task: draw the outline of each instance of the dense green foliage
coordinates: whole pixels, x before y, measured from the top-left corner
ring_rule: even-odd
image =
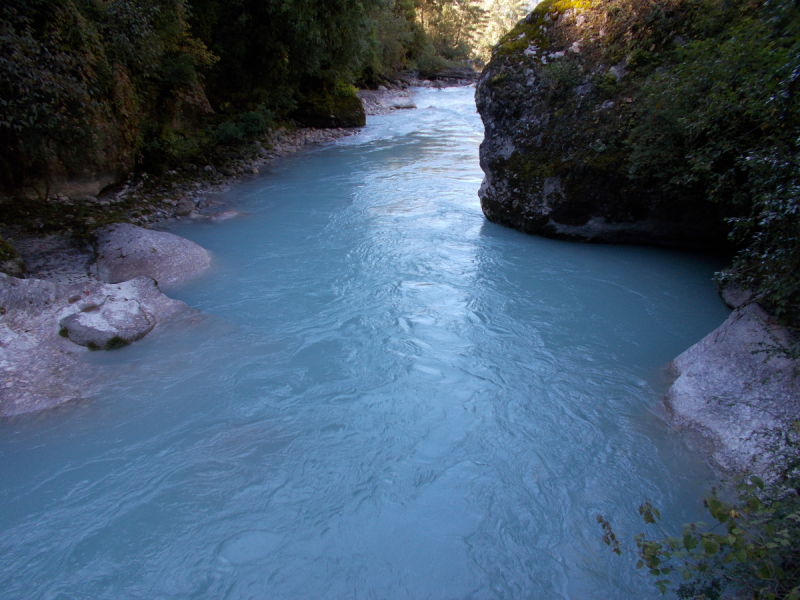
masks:
[[[215,58],[190,34],[183,4],[167,0],[111,0],[8,0],[0,10],[0,177],[6,189],[18,188],[37,179],[47,179],[55,161],[70,173],[89,163],[103,163],[119,171],[129,169],[148,132],[210,110],[201,83],[199,71],[213,63]]]
[[[708,199],[731,207],[733,212],[743,216],[733,219],[732,237],[743,247],[732,267],[722,275],[723,282],[755,290],[759,300],[786,324],[795,327],[800,323],[800,209],[798,191],[800,124],[797,85],[800,74],[800,14],[795,3],[784,0],[773,0],[762,5],[703,3],[704,14],[698,15],[687,30],[697,36],[657,57],[643,48],[658,43],[655,35],[635,47],[628,65],[640,72],[649,73],[644,87],[638,125],[632,130],[630,169],[633,177],[654,178],[677,195],[700,190]],[[675,27],[667,20],[664,27]]]
[[[6,194],[34,191],[41,199],[47,196],[51,180],[69,180],[102,172],[108,180],[118,179],[138,164],[149,170],[164,170],[217,143],[234,143],[263,134],[275,120],[292,116],[297,108],[306,115],[313,106],[343,106],[349,112],[356,101],[351,83],[376,86],[399,69],[416,69],[427,75],[475,57],[484,13],[479,0],[292,0],[9,0],[0,7],[0,184]]]
[[[393,70],[406,69],[419,71],[423,75],[432,75],[450,67],[466,67],[487,60],[491,48],[503,34],[525,15],[526,2],[518,0],[384,0],[370,12],[371,44],[365,64],[362,81],[369,83],[374,82],[374,75],[389,76]]]
[[[367,13],[378,0],[330,0],[323,2],[312,0],[297,0],[290,2],[279,0],[191,0],[191,30],[221,59],[208,75],[208,91],[215,108],[229,104],[251,108],[262,103],[270,108],[292,109],[299,90],[314,89],[348,80],[357,72],[366,49],[367,30]]]

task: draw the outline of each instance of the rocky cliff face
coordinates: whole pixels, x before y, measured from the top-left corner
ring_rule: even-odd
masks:
[[[631,0],[604,0],[592,2],[545,0],[500,41],[477,86],[476,101],[486,129],[479,157],[486,176],[479,193],[483,211],[489,220],[530,233],[551,237],[602,242],[642,243],[691,247],[713,247],[725,244],[726,234],[721,206],[705,201],[702,190],[685,189],[680,193],[664,189],[655,173],[632,176],[630,135],[642,115],[637,106],[644,95],[643,86],[659,57],[682,43],[680,3],[663,0],[644,4]],[[660,17],[652,27],[654,13]]]

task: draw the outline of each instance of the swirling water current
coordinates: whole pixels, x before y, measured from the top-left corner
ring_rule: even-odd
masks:
[[[189,285],[166,291],[206,314],[204,319],[174,324],[123,350],[89,355],[105,375],[84,404],[0,422],[0,598],[269,599],[322,598],[427,598],[635,599],[657,597],[649,581],[636,574],[632,555],[613,556],[603,544],[595,516],[603,513],[627,541],[643,528],[635,509],[651,497],[672,527],[697,518],[698,502],[712,476],[705,462],[661,417],[665,364],[725,320],[727,312],[715,293],[711,275],[722,265],[715,257],[661,249],[567,243],[528,236],[487,222],[480,212],[478,149],[483,133],[470,88],[419,91],[416,110],[371,118],[361,134],[284,159],[228,192],[226,202],[247,215],[225,223],[177,224],[171,229],[214,252],[213,271]]]

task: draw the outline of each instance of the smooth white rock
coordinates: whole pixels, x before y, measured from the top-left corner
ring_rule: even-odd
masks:
[[[789,344],[790,334],[780,326],[755,302],[742,306],[733,312],[724,324],[675,359],[671,365],[678,376],[669,391],[665,400],[677,423],[695,428],[708,436],[714,444],[713,458],[723,469],[739,472],[747,470],[768,476],[771,464],[783,451],[781,437],[800,416],[800,377],[794,377],[799,364],[781,356],[771,357],[760,351],[771,346]]]
[[[149,230],[129,224],[117,224],[97,230],[97,260],[96,264],[98,280],[108,283],[115,283],[127,281],[140,276],[150,277],[162,285],[174,285],[188,280],[200,274],[210,266],[211,256],[205,249],[187,239],[165,232]]]

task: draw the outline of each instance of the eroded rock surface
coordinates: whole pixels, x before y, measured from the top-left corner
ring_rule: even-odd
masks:
[[[0,273],[0,417],[41,410],[66,402],[86,397],[98,375],[98,367],[82,359],[82,354],[89,351],[86,346],[113,348],[142,337],[159,325],[196,312],[182,302],[165,297],[152,279],[143,276],[121,284],[106,284],[91,281],[69,284],[61,284],[35,279],[18,279]],[[69,337],[62,337],[61,330],[67,331]],[[117,338],[109,347],[108,342]]]
[[[111,349],[129,344],[140,339],[152,330],[158,321],[165,321],[187,308],[184,303],[168,298],[159,291],[154,281],[147,277],[141,277],[116,285],[95,286],[83,292],[83,296],[74,305],[79,310],[59,319],[60,334],[77,344],[93,349]]]
[[[165,232],[149,230],[129,224],[119,224],[97,230],[97,275],[100,280],[107,283],[117,283],[143,276],[150,277],[162,285],[172,285],[186,281],[200,274],[210,266],[211,256],[205,249],[187,239]]]
[[[666,403],[677,423],[698,429],[711,438],[715,445],[714,458],[725,469],[740,472],[747,470],[763,474],[776,466],[775,460],[781,456],[783,448],[782,438],[800,415],[800,370],[800,364],[779,355],[770,356],[762,351],[771,347],[786,346],[790,340],[790,334],[776,323],[757,303],[742,304],[733,312],[724,324],[675,359],[672,365],[678,377],[667,394]]]

